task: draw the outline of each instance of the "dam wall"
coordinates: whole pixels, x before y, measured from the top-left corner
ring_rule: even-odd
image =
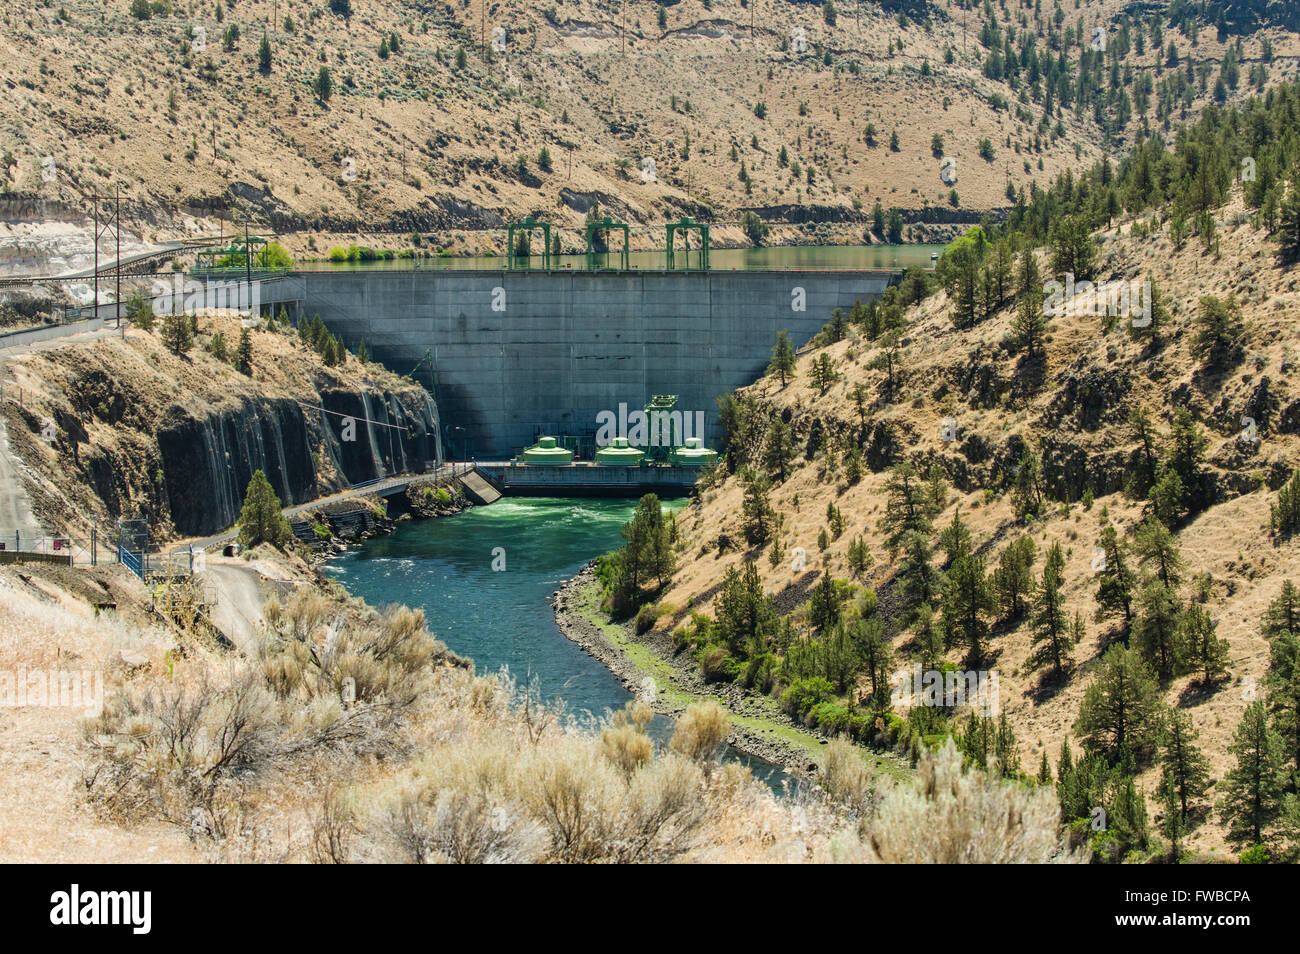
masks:
[[[877,297],[898,275],[888,271],[795,271],[627,272],[395,270],[301,271],[267,288],[262,300],[293,299],[308,317],[317,314],[354,351],[363,338],[373,359],[404,375],[428,358],[417,378],[432,382],[443,430],[444,453],[453,458],[507,459],[542,433],[578,437],[581,456],[589,456],[601,416],[640,410],[653,394],[676,394],[685,421],[705,420],[704,439],[715,448],[721,438],[715,398],[752,382],[764,372],[779,330],[786,329],[798,348],[824,326],[833,310]]]

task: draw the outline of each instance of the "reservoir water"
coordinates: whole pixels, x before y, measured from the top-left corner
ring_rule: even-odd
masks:
[[[735,249],[710,249],[710,266],[712,271],[742,270],[903,269],[913,266],[928,268],[934,264],[931,256],[941,253],[945,245],[910,245],[836,246],[787,246]],[[505,256],[437,256],[423,259],[395,259],[364,262],[302,262],[298,267],[304,270],[327,269],[371,269],[390,270],[431,269],[474,269],[495,270],[507,268],[509,263]],[[632,270],[664,270],[666,258],[663,250],[629,252],[629,265]],[[586,270],[586,257],[581,254],[565,254],[552,258],[552,270]],[[674,260],[677,269],[697,267],[697,252],[684,253],[679,246]],[[618,267],[621,255],[612,251],[600,260],[608,267]],[[528,260],[532,269],[540,268],[542,263],[539,254]],[[620,238],[612,243],[612,248],[621,248]]]
[[[617,677],[561,633],[549,602],[550,595],[595,556],[622,545],[621,528],[635,509],[635,500],[568,498],[503,498],[492,505],[433,520],[403,522],[393,534],[368,540],[332,561],[327,571],[352,593],[377,607],[396,602],[424,609],[430,630],[456,653],[472,658],[479,673],[493,673],[505,666],[521,684],[534,683],[547,700],[563,699],[572,713],[597,719],[623,706],[632,696]],[[776,790],[785,772],[772,764],[728,749],[725,758],[741,760]],[[672,721],[658,715],[649,730],[660,744],[671,735]]]

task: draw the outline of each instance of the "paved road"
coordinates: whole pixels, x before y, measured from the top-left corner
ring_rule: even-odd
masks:
[[[20,531],[24,537],[29,535],[34,538],[42,535],[41,529],[33,514],[30,502],[25,490],[19,469],[21,465],[10,452],[4,420],[0,416],[0,527],[6,535],[6,543],[11,542],[13,531]]]

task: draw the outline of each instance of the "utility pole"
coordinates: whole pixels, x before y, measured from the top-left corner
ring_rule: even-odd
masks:
[[[121,329],[121,266],[122,268],[120,249],[120,184],[115,187],[115,232],[116,254],[116,289],[115,294],[117,327]]]
[[[93,288],[92,317],[98,318],[99,295],[98,288],[99,275],[98,262],[98,250],[100,234],[99,223],[99,196],[95,194],[93,198],[94,208],[94,247],[93,270]]]
[[[251,246],[249,240],[249,225],[247,217],[245,219],[245,245],[246,267],[246,279],[249,292],[251,297]]]

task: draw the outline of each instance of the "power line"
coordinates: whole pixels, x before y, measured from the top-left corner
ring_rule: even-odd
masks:
[[[330,414],[355,421],[403,431],[409,433],[409,427],[400,426],[364,418],[329,410],[324,408],[307,404],[298,400],[297,403],[302,407],[320,411],[326,414]]]

